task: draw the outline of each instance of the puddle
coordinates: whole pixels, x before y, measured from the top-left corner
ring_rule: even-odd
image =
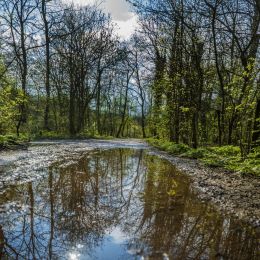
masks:
[[[190,188],[190,179],[179,171],[169,162],[139,149],[118,149],[98,150],[82,154],[78,160],[68,159],[53,163],[50,167],[43,168],[41,178],[26,183],[9,185],[0,196],[0,259],[67,259],[71,260],[104,259],[182,259],[259,259],[259,233],[254,229],[233,218],[216,212],[209,204],[200,202]]]

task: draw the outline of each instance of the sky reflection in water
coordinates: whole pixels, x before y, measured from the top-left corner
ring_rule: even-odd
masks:
[[[210,205],[200,202],[192,192],[189,179],[168,162],[157,157],[147,154],[142,150],[120,149],[96,151],[84,156],[70,166],[63,162],[57,163],[46,170],[46,177],[38,181],[10,187],[6,191],[0,198],[0,206],[5,211],[0,214],[1,220],[0,241],[6,241],[0,245],[0,259],[140,259],[147,257],[153,259],[259,259],[259,235],[255,230],[243,225],[236,220],[216,213]]]

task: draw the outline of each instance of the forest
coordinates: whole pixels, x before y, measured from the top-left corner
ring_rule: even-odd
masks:
[[[123,40],[117,35],[114,24],[109,14],[105,14],[97,4],[82,7],[56,0],[0,0],[0,147],[5,147],[9,143],[36,139],[53,138],[144,138],[151,144],[172,154],[199,159],[210,166],[223,166],[230,170],[260,175],[260,54],[259,50],[260,30],[260,1],[253,0],[128,0],[138,18],[139,27],[129,39]]]

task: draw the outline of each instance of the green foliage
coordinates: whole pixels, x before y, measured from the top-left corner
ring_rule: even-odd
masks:
[[[20,105],[26,101],[26,100],[21,90],[15,90],[12,86],[8,86],[3,89],[0,92],[0,131],[1,133],[5,133],[8,129],[9,126],[10,128],[10,122],[13,127],[15,123],[20,115],[20,111],[19,109]]]
[[[81,133],[75,136],[71,137],[69,134],[57,132],[55,131],[48,131],[42,130],[44,131],[41,131],[37,134],[33,136],[33,139],[36,140],[40,140],[47,139],[52,140],[71,139],[91,139],[89,138],[98,139],[111,139],[114,137],[108,136],[102,136],[97,134],[91,135],[90,133],[84,132]]]
[[[240,153],[240,148],[236,146],[228,145],[230,146],[214,147],[210,147],[209,150],[210,151],[215,154],[225,157],[232,156],[238,156]]]
[[[242,159],[240,153],[240,148],[235,146],[225,146],[221,147],[211,147],[206,155],[200,159],[206,165],[213,167],[223,167],[229,170],[244,173],[252,174],[256,175],[260,175],[260,153],[259,148],[255,148],[247,157],[245,160]]]
[[[184,144],[177,144],[173,143],[169,148],[169,151],[170,153],[178,155],[179,154],[183,154],[189,151],[190,147]]]
[[[227,166],[227,168],[231,170],[236,171],[243,173],[247,173],[256,175],[260,176],[260,147],[257,147],[252,150],[252,151],[247,157],[245,160],[241,160],[241,159],[237,157],[236,159],[230,160]]]
[[[236,164],[239,163],[240,157],[240,148],[235,146],[223,146],[221,147],[211,147],[210,146],[209,151],[207,154],[202,160],[203,163],[209,166],[216,167],[222,167],[229,166],[231,161]]]
[[[182,155],[184,157],[186,157],[194,159],[198,159],[203,158],[207,156],[209,152],[208,149],[204,148],[200,148],[196,149],[190,148],[187,152]]]
[[[222,167],[227,169],[233,171],[260,176],[260,147],[255,147],[245,160],[241,159],[240,148],[236,146],[231,146],[213,147],[193,149],[184,144],[176,144],[172,142],[156,139],[150,138],[146,141],[151,145],[175,155],[186,157],[194,159],[198,159],[204,164],[211,167]]]
[[[26,99],[21,89],[17,89],[14,87],[14,83],[11,78],[7,76],[4,72],[5,71],[5,67],[1,61],[0,59],[0,76],[1,74],[0,83],[0,134],[4,134],[8,133],[13,132],[14,129],[17,121],[20,116],[20,110],[21,104],[22,104],[26,103]]]
[[[10,135],[0,135],[0,150],[3,149],[14,147],[18,146],[16,145],[21,145],[27,142],[28,142],[29,138],[28,135],[23,134],[18,137],[16,136],[18,135],[14,135],[8,134]]]
[[[152,145],[156,147],[166,151],[170,153],[175,155],[179,155],[187,152],[191,149],[190,147],[184,144],[178,144],[168,141],[163,141],[158,139],[148,138],[147,141]]]
[[[206,157],[201,158],[201,161],[206,165],[212,167],[224,167],[227,163],[228,158],[226,157],[219,156],[218,154],[210,153],[208,153]]]
[[[55,131],[51,131],[41,130],[43,131],[39,131],[35,136],[34,134],[33,139],[48,139],[52,140],[57,139],[65,139],[69,138],[69,135],[61,133],[59,133]]]

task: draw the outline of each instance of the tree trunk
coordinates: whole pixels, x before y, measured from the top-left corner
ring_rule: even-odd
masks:
[[[46,67],[45,76],[45,83],[46,99],[46,103],[44,117],[44,127],[46,130],[50,130],[49,123],[50,100],[50,42],[49,29],[49,25],[47,20],[46,1],[47,0],[42,0],[42,11],[41,9],[44,24],[45,42],[45,52],[46,58],[45,63]]]
[[[70,135],[73,136],[75,135],[75,94],[72,86],[71,85],[70,93],[69,116],[69,127]]]
[[[217,11],[217,3],[216,6],[212,7],[211,5],[213,16],[212,14],[212,19],[211,23],[213,38],[214,53],[215,59],[215,64],[218,77],[220,86],[221,103],[221,107],[219,111],[218,112],[218,119],[219,137],[218,137],[220,147],[222,144],[222,134],[224,131],[224,122],[225,102],[225,98],[224,81],[223,76],[221,72],[219,58],[217,46],[217,38],[215,25],[216,21]]]
[[[192,125],[192,147],[195,149],[197,149],[198,145],[198,115],[196,111],[195,112],[194,114],[193,112]]]
[[[259,146],[260,142],[260,99],[258,98],[255,112],[255,116],[253,130],[252,141],[252,145],[256,147],[257,146]]]

